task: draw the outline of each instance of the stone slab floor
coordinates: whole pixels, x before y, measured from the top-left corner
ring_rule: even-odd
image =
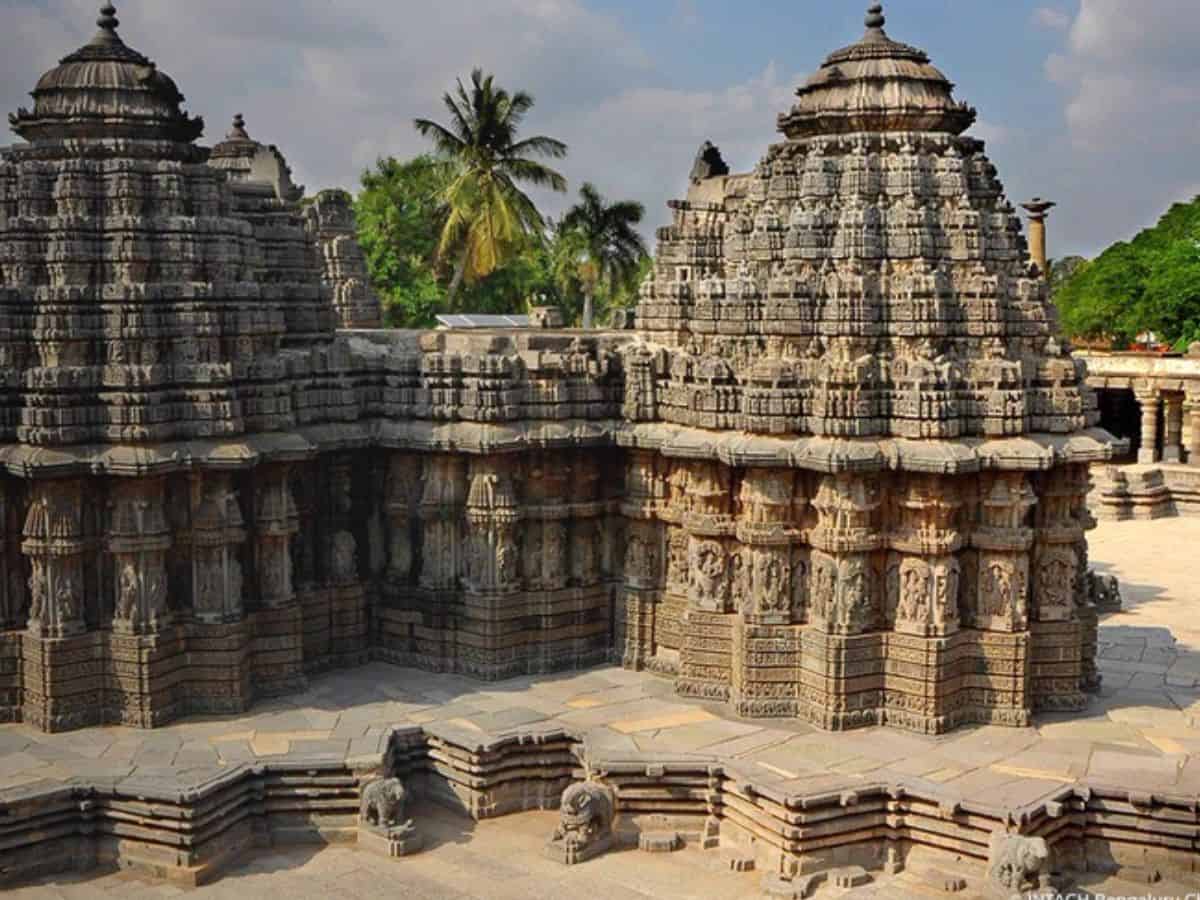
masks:
[[[1084,714],[1043,716],[1032,729],[977,727],[938,739],[879,729],[830,736],[800,724],[739,721],[720,708],[675,698],[667,681],[610,667],[574,675],[532,676],[496,686],[379,665],[316,679],[305,694],[259,706],[252,714],[235,718],[191,720],[151,733],[116,727],[48,737],[21,725],[0,726],[0,789],[46,780],[146,777],[204,781],[222,767],[271,756],[371,757],[379,753],[390,725],[442,722],[468,730],[493,733],[556,721],[587,731],[591,745],[613,751],[701,754],[739,759],[760,771],[761,781],[804,790],[837,789],[900,775],[939,784],[942,791],[988,803],[1025,804],[1079,779],[1148,791],[1200,793],[1200,587],[1197,583],[1200,518],[1104,524],[1092,537],[1093,565],[1122,579],[1126,610],[1103,621],[1100,639],[1104,689]],[[758,876],[720,872],[715,855],[639,856],[636,867],[621,863],[622,854],[567,871],[537,856],[555,821],[555,814],[531,814],[475,825],[452,817],[438,828],[458,833],[420,856],[392,864],[346,848],[261,856],[212,887],[199,889],[207,896],[291,896],[532,897],[758,897]],[[11,893],[14,897],[163,896],[176,890],[121,874],[69,884],[52,881]],[[915,882],[898,895],[916,894]],[[1170,897],[1160,884],[1152,893]]]

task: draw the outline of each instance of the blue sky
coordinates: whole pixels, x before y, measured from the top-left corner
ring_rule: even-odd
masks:
[[[682,193],[696,147],[706,138],[718,143],[735,169],[749,169],[774,138],[774,116],[788,107],[792,91],[830,51],[858,39],[867,0],[324,0],[117,0],[124,38],[177,79],[193,110],[207,119],[206,142],[220,140],[234,112],[244,112],[253,136],[281,147],[308,188],[354,185],[361,170],[382,154],[410,155],[423,149],[411,118],[439,115],[439,94],[475,64],[493,70],[504,85],[527,89],[539,99],[528,128],[567,140],[573,151],[562,167],[574,185],[592,180],[607,196],[638,199],[648,206],[648,228],[666,221],[665,201]],[[974,133],[984,139],[1014,202],[1038,194],[1060,201],[1050,225],[1051,253],[1091,253],[1152,223],[1169,203],[1200,192],[1200,18],[1193,0],[892,0],[885,4],[891,37],[923,47],[981,115]],[[0,107],[14,110],[41,72],[90,36],[99,0],[0,0],[7,27],[0,39]],[[562,208],[563,198],[546,198],[550,210]]]

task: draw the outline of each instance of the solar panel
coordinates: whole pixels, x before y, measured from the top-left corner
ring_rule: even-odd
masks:
[[[510,328],[530,328],[530,317],[526,315],[466,314],[448,314],[436,316],[437,322],[445,328],[458,329]]]

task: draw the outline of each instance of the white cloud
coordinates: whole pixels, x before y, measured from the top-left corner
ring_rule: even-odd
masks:
[[[1061,9],[1043,6],[1035,9],[1033,13],[1033,21],[1036,26],[1049,30],[1066,31],[1072,25],[1072,17]]]
[[[1152,224],[1171,202],[1189,197],[1195,178],[1195,159],[1200,146],[1200,76],[1200,23],[1194,0],[1081,0],[1080,10],[1071,23],[1064,48],[1046,61],[1047,76],[1064,97],[1063,138],[1048,137],[1045,153],[1047,175],[1058,183],[1058,192],[1070,200],[1057,211],[1058,225],[1071,234],[1081,249],[1094,250]]]
[[[188,97],[188,110],[206,117],[205,143],[220,141],[234,112],[244,112],[252,137],[279,145],[308,190],[331,185],[355,187],[359,173],[381,155],[412,155],[427,147],[411,126],[413,117],[445,118],[440,96],[476,64],[493,72],[504,86],[532,91],[538,102],[526,122],[527,133],[546,133],[568,142],[572,153],[559,166],[570,179],[572,193],[587,179],[611,198],[635,198],[648,206],[647,230],[667,220],[666,200],[682,193],[696,148],[707,138],[721,145],[732,165],[749,169],[773,137],[776,114],[789,106],[791,89],[800,78],[782,79],[773,65],[745,83],[717,91],[665,89],[649,55],[616,19],[579,0],[440,0],[434,13],[428,0],[293,0],[285,7],[272,0],[124,0],[118,9],[125,41],[155,59]],[[40,74],[93,33],[96,0],[11,0],[6,20],[20,23],[22,45],[0,56],[0,103],[13,110]],[[693,0],[678,0],[677,23],[684,26],[696,14]],[[552,213],[564,208],[566,197],[541,198]]]

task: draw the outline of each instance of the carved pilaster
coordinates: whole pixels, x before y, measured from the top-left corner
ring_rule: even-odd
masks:
[[[326,549],[326,573],[331,584],[341,586],[352,585],[360,580],[359,554],[367,549],[358,547],[359,541],[355,534],[358,523],[354,521],[353,459],[343,455],[333,459],[329,466],[328,520],[332,536]]]
[[[881,548],[883,539],[878,527],[878,514],[881,502],[878,484],[871,479],[850,474],[824,476],[812,504],[817,513],[817,525],[812,529],[810,541],[814,549],[811,561],[810,621],[821,630],[833,634],[862,634],[877,629],[882,621],[879,583],[870,555]]]
[[[25,595],[25,585],[19,567],[10,560],[9,546],[10,506],[7,481],[0,480],[0,631],[20,627]]]
[[[742,546],[736,567],[739,577],[734,588],[745,592],[738,600],[740,608],[747,621],[762,624],[789,624],[798,619],[793,578],[804,573],[794,571],[793,544],[800,536],[793,517],[797,512],[795,473],[789,470],[751,469],[746,472],[739,496],[740,514],[735,533]]]
[[[466,497],[466,465],[464,459],[447,455],[431,456],[426,460],[423,479],[424,487],[419,507],[422,524],[422,541],[420,585],[423,589],[446,591],[457,589],[463,552],[462,539],[462,512]]]
[[[413,516],[416,503],[419,499],[421,466],[419,458],[405,454],[395,454],[390,459],[388,476],[386,510],[389,529],[388,579],[398,583],[407,583],[411,576],[414,564],[413,539]]]
[[[964,543],[958,520],[962,502],[955,485],[924,475],[907,475],[893,494],[891,547],[895,552],[889,557],[886,579],[886,600],[887,618],[897,632],[922,636],[946,636],[957,631],[960,624],[960,587],[962,579],[961,564],[955,555]]]
[[[166,550],[172,545],[164,508],[164,482],[160,479],[119,480],[114,483],[108,550],[115,562],[113,630],[118,633],[140,635],[156,633],[171,622],[167,602]]]
[[[198,621],[209,623],[239,622],[244,614],[243,579],[240,550],[246,539],[246,530],[237,497],[228,474],[219,472],[205,475],[194,484],[198,499],[193,521],[193,614]]]
[[[962,578],[960,564],[956,557],[916,557],[893,554],[889,560],[887,575],[887,600],[889,615],[898,633],[922,636],[944,636],[957,632],[959,625],[959,591]]]
[[[630,521],[627,529],[624,562],[625,582],[628,587],[640,590],[654,590],[660,586],[661,550],[661,540],[659,527],[655,522]]]
[[[29,559],[31,567],[28,630],[33,635],[50,638],[68,637],[87,631],[84,616],[84,556],[86,545],[83,526],[82,482],[73,481],[36,482],[32,489],[32,500],[24,525],[22,551]]]
[[[258,589],[261,605],[269,610],[289,606],[295,599],[291,547],[293,538],[300,530],[299,515],[291,492],[288,466],[266,466],[258,473],[255,510]]]
[[[517,592],[521,587],[517,530],[521,515],[507,461],[488,458],[472,460],[470,485],[466,513],[469,530],[468,538],[466,583],[471,592],[492,594]]]
[[[984,481],[978,507],[978,523],[970,538],[975,551],[976,566],[973,591],[968,593],[966,607],[973,626],[981,630],[1014,633],[1028,629],[1030,575],[1029,552],[1034,540],[1031,513],[1038,501],[1027,477],[1020,473],[997,473]]]

